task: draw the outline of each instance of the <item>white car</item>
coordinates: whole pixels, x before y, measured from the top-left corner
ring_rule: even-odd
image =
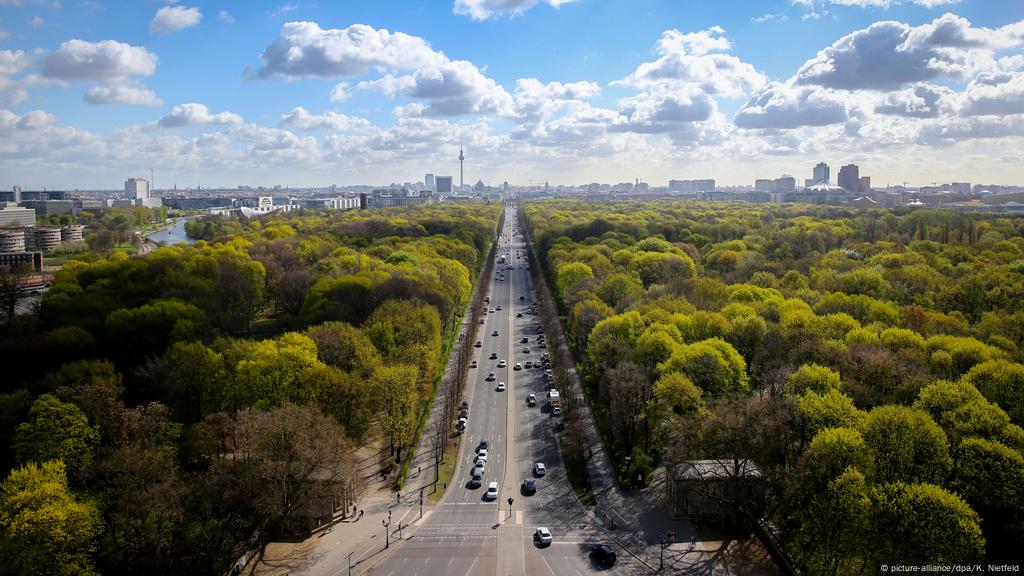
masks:
[[[499,382],[497,387],[497,391],[501,392],[506,391],[506,386],[505,382]]]
[[[548,528],[544,527],[539,527],[536,532],[536,537],[540,543],[546,545],[550,545],[553,539],[551,533]]]
[[[522,368],[522,364],[520,363],[516,363],[514,366],[514,370],[521,370]]]
[[[484,494],[485,499],[492,500],[497,499],[498,495],[498,483],[493,481],[489,483],[485,496]]]
[[[504,360],[500,360],[498,363],[497,367],[502,368],[506,367],[507,366],[507,362]]]
[[[486,462],[488,458],[488,449],[482,448],[477,451],[476,457],[474,461],[478,463],[481,462]]]
[[[539,477],[546,475],[546,468],[544,463],[539,462],[534,464],[533,469],[534,474]]]

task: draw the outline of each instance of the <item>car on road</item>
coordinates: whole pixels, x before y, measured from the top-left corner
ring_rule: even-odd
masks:
[[[488,500],[492,500],[497,499],[498,495],[498,484],[495,480],[489,483],[486,493],[485,492],[484,498]]]
[[[476,360],[472,360],[474,361],[471,361],[470,366],[472,368],[476,368],[478,367],[478,363]]]
[[[505,382],[499,382],[497,388],[497,392],[502,392],[506,390],[506,386]]]
[[[539,527],[536,531],[535,536],[538,541],[543,545],[550,545],[553,539],[551,532],[545,527]]]
[[[494,330],[492,333],[492,336],[497,336],[499,335],[499,331],[498,330]]]
[[[615,550],[609,544],[599,544],[592,549],[591,553],[596,561],[607,568],[615,564],[617,557]]]
[[[521,370],[522,368],[522,364],[517,362],[514,366],[514,370]]]
[[[479,465],[486,462],[488,458],[488,450],[482,448],[478,450],[474,461]]]
[[[489,372],[488,377],[487,375],[486,381],[495,381],[496,379],[496,373],[492,371],[493,372]]]
[[[495,309],[494,308],[490,308],[489,311],[489,313],[494,313],[495,311]]]
[[[498,357],[497,352],[492,352],[489,357],[489,359],[498,359]]]
[[[526,361],[525,365],[523,366],[527,369],[529,369],[533,367],[533,362],[531,361]]]
[[[536,476],[541,477],[546,474],[546,467],[544,463],[538,462],[533,465],[533,472]]]
[[[481,325],[485,324],[486,320],[487,319],[482,317],[479,322]]]
[[[525,478],[522,485],[522,490],[524,494],[530,495],[535,494],[537,489],[535,480],[532,478]]]
[[[520,312],[521,313],[517,313],[516,317],[518,318],[522,318],[523,316],[524,315]]]
[[[528,406],[535,406],[537,402],[535,394],[531,393],[527,395],[527,402]]]
[[[498,311],[500,311],[502,310],[502,306],[500,305],[498,305],[494,308]]]
[[[504,360],[500,360],[497,365],[499,368],[503,368],[507,366],[507,362]]]
[[[479,348],[483,347],[482,346],[482,342],[479,340],[477,340],[474,345],[474,347]]]
[[[560,406],[556,406],[552,408],[552,412],[551,412],[553,416],[561,416],[562,412]]]
[[[523,348],[523,353],[529,353],[531,352],[531,348],[528,346]]]
[[[528,337],[524,337],[521,339],[521,343],[525,344],[529,342],[529,341]]]

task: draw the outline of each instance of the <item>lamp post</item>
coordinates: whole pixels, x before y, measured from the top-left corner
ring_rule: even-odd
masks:
[[[389,529],[391,522],[391,517],[392,515],[390,510],[386,521],[382,519],[382,524],[385,529],[386,541],[386,549],[389,548],[389,543],[390,533]]]
[[[625,457],[626,469],[626,474],[628,475],[631,463],[631,456],[627,456]],[[627,475],[627,484],[629,479]]]
[[[512,506],[514,502],[514,498],[510,497],[509,497],[507,501],[509,506],[509,518],[511,518],[512,514]]]
[[[665,534],[659,536],[660,555],[659,560],[659,572],[663,570],[664,552],[674,541],[676,535],[674,531],[670,531]]]

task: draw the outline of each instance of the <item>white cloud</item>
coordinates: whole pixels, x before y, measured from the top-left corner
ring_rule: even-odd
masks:
[[[214,124],[238,124],[242,122],[241,116],[228,112],[223,112],[216,114],[211,114],[205,105],[197,103],[188,103],[175,106],[170,112],[158,121],[158,127],[170,128]]]
[[[52,125],[55,120],[55,116],[51,113],[40,110],[35,110],[24,113],[17,121],[16,125],[19,130],[42,130]]]
[[[279,123],[282,126],[293,127],[304,131],[325,130],[343,132],[358,129],[364,129],[371,125],[369,121],[363,118],[349,116],[331,111],[318,115],[310,114],[304,107],[294,107],[290,113],[283,115]]]
[[[453,10],[455,14],[468,16],[475,20],[485,20],[493,16],[505,15],[510,16],[517,16],[534,7],[538,4],[540,0],[455,0]],[[549,5],[556,8],[562,5],[570,3],[575,0],[544,0]]]
[[[1016,72],[1007,72],[1003,73],[981,75],[970,83],[963,95],[964,101],[960,113],[964,116],[1002,116],[1016,114],[1024,114],[1024,73]]]
[[[804,126],[823,126],[845,122],[848,118],[847,105],[830,91],[817,89],[813,87],[801,87],[777,82],[773,82],[763,88],[755,91],[734,117],[735,124],[741,128],[766,129],[789,129]]]
[[[765,84],[766,78],[751,65],[732,55],[719,52],[731,48],[731,43],[724,35],[722,27],[715,26],[706,30],[685,34],[675,29],[664,31],[656,49],[658,60],[641,64],[630,74],[614,84],[648,90],[653,89],[691,90],[696,87],[709,94],[719,94],[725,96],[739,96]]]
[[[893,21],[882,21],[844,36],[803,64],[795,75],[797,84],[813,84],[845,90],[896,90],[908,85],[944,77],[961,78],[997,67],[994,50],[1020,45],[1022,41],[1013,25],[996,30],[972,27],[968,20],[952,14],[946,14],[929,23],[916,27]]]
[[[47,78],[60,81],[93,80],[103,83],[118,83],[130,76],[150,76],[156,71],[157,57],[144,48],[110,40],[95,42],[74,39],[62,43],[58,49],[45,57],[42,69],[42,75]]]
[[[13,50],[0,50],[0,76],[10,76],[27,70],[31,65],[31,60],[30,55],[21,50],[11,51]]]
[[[34,29],[38,29],[46,24],[46,20],[42,17],[38,15],[34,15],[29,21],[29,25]]]
[[[893,5],[906,3],[919,5],[929,8],[933,8],[947,5],[958,4],[961,0],[792,0],[792,4],[813,7],[816,3],[858,7],[865,8],[878,8],[887,9]]]
[[[377,29],[361,24],[355,24],[343,29],[322,29],[316,22],[288,22],[282,26],[279,37],[266,47],[261,56],[262,65],[258,71],[259,77],[281,76],[290,78],[307,77],[337,77],[356,76],[376,68],[415,69],[440,65],[448,59],[442,54],[434,51],[424,39],[399,32],[392,33],[384,29]]]
[[[423,116],[453,116],[469,114],[494,114],[500,116],[513,116],[513,97],[492,79],[485,76],[470,62],[461,60],[447,62],[436,67],[417,69],[413,74],[397,77],[390,75],[371,81],[361,82],[356,86],[361,89],[376,89],[391,97],[399,96],[426,100],[426,105],[418,111]]]
[[[874,111],[880,114],[887,115],[917,118],[936,118],[947,108],[952,105],[952,101],[955,97],[954,91],[946,87],[934,85],[920,85],[913,88],[887,94],[882,102],[875,106]]]
[[[235,21],[234,17],[226,10],[220,10],[218,13],[217,18],[221,21],[232,25]]]
[[[670,95],[642,94],[624,99],[620,103],[619,118],[612,130],[617,131],[654,134],[678,132],[690,129],[690,124],[709,120],[717,110],[716,101],[706,94],[699,92],[692,95]]]
[[[329,97],[331,101],[340,102],[347,100],[351,97],[350,86],[348,82],[342,82],[335,85],[331,91]]]
[[[752,23],[757,23],[776,22],[783,23],[788,20],[788,16],[785,13],[780,12],[776,13],[767,13],[760,16],[752,17],[751,20]]]
[[[121,104],[151,106],[160,106],[164,103],[152,91],[140,86],[128,84],[122,85],[96,86],[89,89],[85,94],[84,98],[87,103],[97,105],[108,105]]]
[[[202,17],[201,10],[197,7],[187,7],[175,5],[162,7],[157,11],[149,26],[150,31],[159,34],[163,34],[197,25],[201,21]]]

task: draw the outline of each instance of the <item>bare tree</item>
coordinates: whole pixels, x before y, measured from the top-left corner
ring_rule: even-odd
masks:
[[[13,322],[19,304],[29,296],[24,289],[24,282],[32,273],[32,266],[26,263],[0,267],[0,309],[2,309],[5,321],[8,326]]]

